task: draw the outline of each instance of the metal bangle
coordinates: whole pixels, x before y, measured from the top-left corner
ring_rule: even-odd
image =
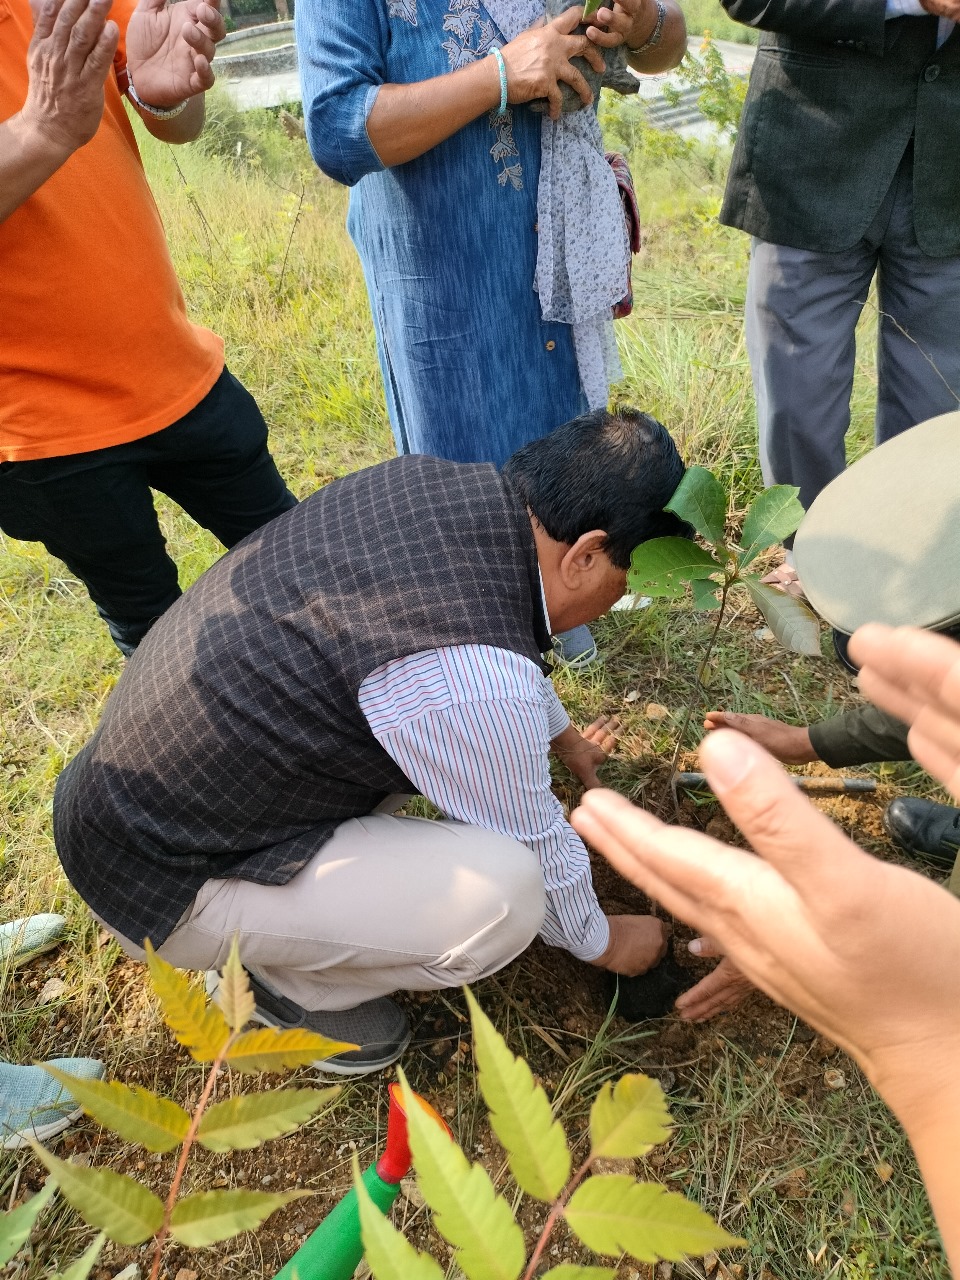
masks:
[[[661,40],[666,13],[666,7],[663,0],[656,0],[657,8],[657,20],[651,35],[644,44],[636,48],[626,44],[627,51],[632,55],[642,54],[657,46]]]
[[[128,71],[127,95],[137,108],[155,119],[166,120],[177,117],[187,108],[189,98],[171,108],[162,108],[151,105],[143,101],[136,91],[132,77]]]

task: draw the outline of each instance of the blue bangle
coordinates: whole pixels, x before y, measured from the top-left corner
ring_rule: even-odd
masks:
[[[494,56],[498,66],[500,82],[500,101],[497,115],[501,117],[505,115],[507,111],[507,99],[508,93],[506,67],[501,51],[499,47],[494,46],[489,51],[488,56]]]

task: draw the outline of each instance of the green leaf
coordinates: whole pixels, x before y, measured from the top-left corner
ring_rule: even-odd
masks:
[[[583,7],[583,18],[586,19],[596,12],[600,5],[602,0],[586,0],[586,1]]]
[[[777,485],[765,490],[757,497],[748,510],[744,523],[741,538],[740,568],[744,568],[763,550],[780,542],[797,530],[805,512],[798,499],[799,489],[793,486]]]
[[[144,944],[153,987],[162,1008],[164,1020],[182,1046],[186,1047],[196,1061],[203,1063],[213,1062],[219,1055],[230,1036],[230,1029],[219,1008],[208,1002],[202,989],[190,983],[185,973],[181,972],[157,955],[148,939]]]
[[[52,1198],[57,1186],[49,1179],[40,1191],[18,1208],[0,1215],[0,1267],[8,1262],[26,1242],[39,1215]]]
[[[719,544],[724,540],[727,506],[727,494],[719,480],[708,469],[698,466],[694,466],[687,469],[677,489],[665,509],[694,526],[698,533],[713,544]]]
[[[234,935],[227,961],[222,971],[215,998],[231,1030],[237,1032],[254,1016],[255,1000],[249,984],[249,980],[240,960],[238,936]]]
[[[272,1193],[235,1189],[236,1190],[202,1192],[179,1199],[173,1209],[171,1220],[171,1235],[181,1243],[191,1248],[201,1248],[232,1237],[243,1231],[255,1229],[273,1213],[294,1200],[310,1196],[312,1192],[299,1190],[279,1193]]]
[[[373,1202],[361,1179],[358,1159],[354,1152],[353,1161],[354,1186],[357,1194],[363,1246],[365,1259],[375,1280],[443,1280],[443,1271],[431,1257],[418,1252],[390,1222]]]
[[[576,1190],[564,1212],[568,1223],[580,1239],[594,1252],[616,1256],[626,1252],[640,1262],[678,1261],[687,1256],[699,1256],[718,1248],[746,1243],[724,1232],[701,1208],[679,1194],[668,1192],[658,1184],[637,1182],[625,1175],[593,1176]]]
[[[201,1119],[197,1135],[197,1140],[210,1150],[219,1152],[253,1148],[268,1140],[297,1129],[334,1098],[341,1090],[336,1086],[320,1090],[306,1088],[278,1090],[267,1093],[252,1094],[223,1101],[208,1108]]]
[[[179,1105],[140,1086],[128,1086],[119,1082],[81,1079],[48,1064],[40,1065],[61,1084],[94,1120],[113,1131],[126,1141],[141,1145],[151,1152],[165,1153],[180,1145],[186,1136],[190,1125],[190,1115]]]
[[[113,1241],[126,1245],[139,1245],[159,1231],[163,1220],[164,1206],[158,1197],[133,1179],[109,1170],[75,1166],[54,1156],[36,1143],[30,1143],[35,1155],[47,1167],[66,1200],[89,1224],[102,1230]]]
[[[615,1083],[605,1082],[590,1109],[591,1156],[609,1158],[632,1158],[644,1155],[654,1146],[667,1140],[672,1130],[670,1115],[663,1090],[659,1082],[643,1074],[627,1074]]]
[[[106,1238],[104,1234],[100,1234],[92,1243],[80,1258],[67,1268],[66,1272],[58,1273],[51,1280],[87,1280],[102,1250]]]
[[[690,583],[694,601],[694,608],[701,610],[708,610],[718,608],[720,603],[716,594],[717,584],[711,579],[693,579]]]
[[[315,1061],[360,1048],[355,1044],[337,1042],[315,1033],[300,1029],[283,1031],[266,1028],[243,1033],[237,1037],[226,1055],[226,1062],[234,1069],[242,1073],[272,1072],[310,1065]]]
[[[491,1126],[507,1154],[510,1169],[519,1186],[531,1196],[548,1203],[555,1200],[570,1176],[571,1159],[563,1128],[555,1118],[544,1090],[534,1082],[530,1068],[524,1060],[514,1056],[490,1020],[482,1011],[469,990],[464,991],[471,1014],[479,1087],[490,1113]]]
[[[543,1274],[539,1280],[615,1280],[617,1273],[615,1269],[586,1266],[564,1263]]]
[[[628,588],[632,591],[655,595],[675,597],[683,594],[687,580],[708,578],[711,574],[722,573],[722,566],[710,553],[688,539],[676,537],[654,539],[641,543],[632,553],[630,570],[628,574]]]
[[[399,1072],[409,1130],[410,1143],[419,1186],[434,1215],[434,1225],[456,1251],[456,1264],[465,1274],[478,1280],[516,1280],[525,1262],[524,1238],[506,1201],[496,1193],[490,1177],[481,1166],[469,1163],[460,1148],[418,1103],[403,1074]]]
[[[747,575],[742,580],[753,600],[777,638],[784,647],[798,653],[810,656],[821,656],[819,619],[803,601],[771,586],[762,583],[753,575]]]

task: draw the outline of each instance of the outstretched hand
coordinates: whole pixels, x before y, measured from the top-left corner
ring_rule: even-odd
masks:
[[[864,854],[800,794],[783,770],[762,749],[739,734],[720,729],[701,745],[701,761],[713,790],[760,857],[725,845],[688,829],[668,826],[609,791],[589,791],[572,817],[573,826],[637,887],[713,939],[747,978],[853,1054],[897,1110],[924,1107],[933,1082],[953,1082],[960,1049],[960,902],[923,877]]]
[[[818,756],[812,745],[808,727],[792,726],[760,714],[734,713],[717,710],[707,711],[704,721],[704,728],[709,732],[724,728],[734,729],[756,742],[782,763],[791,765],[807,763],[817,760]]]
[[[174,106],[213,87],[214,75],[211,66],[217,44],[226,34],[225,24],[219,10],[219,0],[186,0],[168,6],[165,0],[140,0],[130,19],[126,34],[127,67],[139,97],[150,105],[163,108]]]
[[[616,748],[622,725],[617,716],[601,716],[581,732],[571,726],[550,744],[555,753],[588,789],[601,786],[597,771],[605,763]]]

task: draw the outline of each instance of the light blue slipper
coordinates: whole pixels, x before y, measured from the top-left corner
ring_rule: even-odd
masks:
[[[0,962],[15,965],[23,964],[38,955],[55,947],[62,939],[67,923],[63,916],[51,913],[43,913],[0,924]]]
[[[84,1112],[56,1080],[38,1066],[21,1066],[0,1061],[0,1148],[7,1150],[18,1149],[28,1145],[28,1139],[44,1141],[66,1129]],[[55,1058],[49,1064],[83,1079],[102,1079],[105,1073],[103,1063],[89,1058]]]

